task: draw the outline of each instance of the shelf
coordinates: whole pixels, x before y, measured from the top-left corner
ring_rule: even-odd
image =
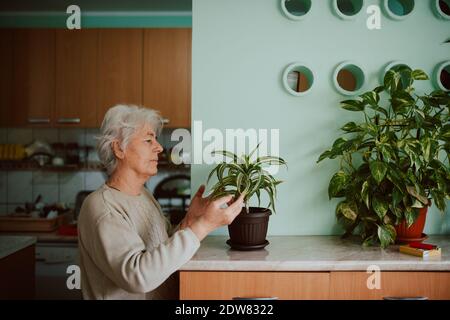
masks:
[[[287,66],[283,74],[283,80],[282,78],[284,88],[291,94],[295,96],[301,96],[307,94],[311,89],[313,85],[314,81],[314,75],[312,71],[301,62],[296,62]]]
[[[395,20],[402,20],[410,16],[414,9],[415,5],[415,0],[384,0],[384,9],[389,17]]]
[[[434,3],[434,9],[438,16],[443,19],[448,20],[450,20],[450,0],[435,0]]]
[[[14,161],[2,160],[0,163],[0,171],[33,171],[56,172],[66,172],[89,171],[105,171],[100,163],[95,162],[84,164],[78,164],[58,166],[47,165],[41,166],[33,161]],[[172,163],[166,162],[161,162],[157,164],[159,169],[178,170],[185,170],[190,168],[190,165],[186,164],[180,165],[176,165]]]
[[[364,5],[364,0],[333,0],[333,9],[336,15],[342,19],[347,20],[354,19],[356,16],[361,10]]]
[[[450,60],[441,63],[437,65],[437,66],[434,73],[434,81],[437,86],[440,90],[446,91],[450,91]]]
[[[283,12],[289,19],[296,20],[303,20],[310,10],[312,5],[312,1],[310,0],[281,0],[281,7]]]
[[[365,73],[362,68],[355,63],[351,61],[345,61],[337,66],[334,72],[333,77],[333,82],[335,87],[338,92],[344,95],[351,96],[359,94],[363,88],[365,83]]]

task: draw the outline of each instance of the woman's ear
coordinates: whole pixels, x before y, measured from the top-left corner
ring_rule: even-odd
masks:
[[[124,152],[120,146],[119,142],[116,140],[112,142],[112,146],[113,152],[116,158],[121,159],[123,159],[125,155]]]

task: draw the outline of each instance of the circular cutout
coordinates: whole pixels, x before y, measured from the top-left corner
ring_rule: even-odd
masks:
[[[283,84],[286,90],[291,94],[295,96],[300,96],[304,95],[310,91],[314,81],[314,76],[313,72],[302,63],[297,62],[290,65],[286,68],[283,74]]]
[[[447,20],[450,20],[450,0],[435,0],[434,8],[439,17],[443,18]]]
[[[312,5],[312,1],[310,0],[281,0],[281,6],[284,13],[287,17],[293,20],[299,20],[303,19],[310,10]]]
[[[355,17],[361,10],[364,4],[364,0],[333,0],[333,8],[335,12],[340,18],[348,20],[351,19],[355,18]]]
[[[340,94],[347,95],[357,95],[362,89],[365,83],[365,74],[362,68],[355,64],[349,61],[346,61],[337,66],[334,72],[333,76],[333,80],[335,87]]]
[[[435,81],[439,89],[443,90],[444,91],[450,91],[450,60],[448,61],[443,62],[436,67],[435,76]]]
[[[401,20],[406,18],[407,17],[413,12],[415,4],[415,0],[384,0],[384,8],[388,15],[392,18],[397,20]]]
[[[410,70],[412,70],[410,66],[407,64],[401,61],[393,61],[386,65],[381,74],[381,84],[385,83],[384,82],[384,77],[387,72],[392,69],[392,70],[397,71],[401,70],[403,68],[407,68]],[[403,88],[405,88],[409,86],[409,82],[408,77],[407,78],[404,74],[401,78]]]

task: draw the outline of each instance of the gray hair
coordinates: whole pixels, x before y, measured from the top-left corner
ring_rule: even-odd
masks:
[[[117,160],[113,151],[112,144],[113,141],[118,140],[122,150],[125,150],[133,134],[139,129],[148,124],[152,127],[156,135],[159,135],[162,129],[163,124],[163,120],[158,111],[133,105],[127,105],[119,104],[109,109],[106,113],[101,126],[100,133],[98,137],[97,150],[102,165],[106,168],[108,177],[112,174],[116,168],[117,164]]]

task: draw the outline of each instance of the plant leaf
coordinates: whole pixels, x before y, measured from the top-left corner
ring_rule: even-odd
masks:
[[[382,248],[385,248],[390,245],[390,244],[395,242],[396,234],[395,228],[391,225],[379,225],[378,228],[377,232],[381,245]]]
[[[414,80],[428,80],[429,78],[427,74],[423,71],[419,69],[412,71],[411,75]]]
[[[363,101],[374,107],[378,107],[379,97],[378,93],[374,91],[369,91],[359,96],[363,99]]]
[[[375,196],[373,197],[372,198],[372,206],[374,210],[380,218],[382,221],[387,212],[389,207],[387,202],[380,198],[376,196]]]
[[[425,205],[428,205],[428,198],[423,195],[422,195],[417,191],[415,186],[408,185],[407,187],[406,185],[406,189],[408,193]]]
[[[338,171],[338,172],[334,174],[330,181],[328,190],[328,194],[330,199],[338,196],[339,192],[345,188],[348,180],[348,175],[343,171]]]
[[[357,217],[356,206],[348,204],[347,202],[340,202],[337,207],[336,210],[337,215],[341,214],[348,219],[352,221],[355,221]]]
[[[367,208],[370,209],[369,191],[369,185],[368,181],[365,181],[362,186],[361,195],[361,196],[363,200],[366,205]]]
[[[378,184],[383,180],[387,172],[388,169],[387,164],[381,161],[372,161],[369,166],[370,166],[370,169],[372,176]]]
[[[410,207],[406,207],[405,214],[405,218],[408,228],[414,223],[417,218],[419,214],[419,209],[414,208]]]
[[[351,111],[363,111],[364,109],[364,105],[361,101],[355,100],[346,100],[340,102],[340,105],[343,109]]]

